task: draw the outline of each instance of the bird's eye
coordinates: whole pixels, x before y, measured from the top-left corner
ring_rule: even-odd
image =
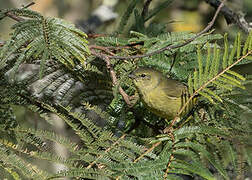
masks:
[[[144,78],[145,76],[146,78],[146,74],[141,74],[140,77]]]

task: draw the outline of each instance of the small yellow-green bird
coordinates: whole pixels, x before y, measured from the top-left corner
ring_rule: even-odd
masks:
[[[178,81],[168,78],[160,72],[151,68],[138,68],[128,76],[133,79],[133,82],[136,87],[141,99],[147,107],[152,112],[158,116],[165,118],[169,120],[174,118],[182,107],[189,96],[188,90],[186,86],[182,83]],[[192,105],[189,105],[185,110],[180,116],[184,115],[191,109]]]

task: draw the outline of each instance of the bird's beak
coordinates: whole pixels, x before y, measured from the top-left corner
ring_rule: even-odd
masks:
[[[129,78],[134,79],[137,77],[135,75],[131,73],[131,74],[128,75]]]

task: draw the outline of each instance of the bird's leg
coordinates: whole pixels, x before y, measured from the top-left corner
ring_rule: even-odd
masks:
[[[140,98],[138,93],[136,92],[134,95],[129,97],[130,103],[129,107],[131,108],[132,107],[136,104],[139,99]]]

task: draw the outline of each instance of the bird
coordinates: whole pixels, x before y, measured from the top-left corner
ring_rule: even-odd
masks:
[[[190,102],[183,111],[179,115],[178,113],[181,109],[189,97],[188,87],[181,82],[167,77],[161,72],[152,68],[144,67],[139,67],[128,76],[132,79],[140,98],[144,104],[150,111],[158,116],[169,120],[174,118],[177,116],[181,117],[189,112],[192,108],[193,104],[195,101],[194,99],[192,104]]]

